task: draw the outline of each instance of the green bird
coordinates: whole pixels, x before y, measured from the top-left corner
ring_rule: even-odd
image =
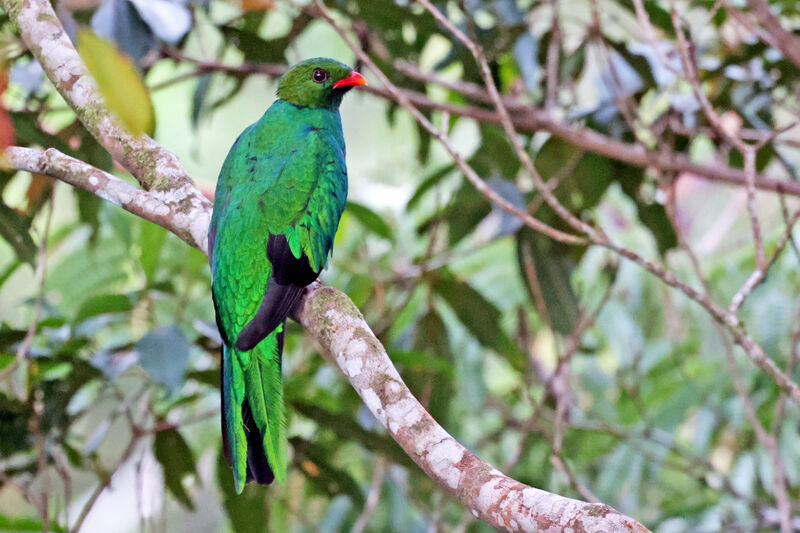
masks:
[[[276,100],[259,120],[243,131],[230,150],[219,174],[209,232],[209,252],[212,274],[212,291],[217,323],[223,342],[221,382],[223,442],[227,459],[232,467],[236,491],[240,493],[248,481],[264,484],[285,480],[287,468],[285,414],[281,380],[281,361],[285,320],[301,297],[306,286],[316,279],[327,262],[347,196],[347,177],[344,140],[339,110],[343,95],[352,87],[367,84],[363,76],[340,62],[325,58],[314,58],[294,65],[279,81]]]

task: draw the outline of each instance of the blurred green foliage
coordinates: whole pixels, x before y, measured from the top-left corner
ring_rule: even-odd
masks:
[[[779,389],[737,350],[729,358],[718,328],[704,310],[657,279],[603,249],[564,245],[536,233],[493,206],[462,177],[442,149],[393,102],[353,93],[342,107],[352,191],[325,280],[350,295],[379,336],[413,392],[447,430],[478,455],[522,482],[570,497],[585,498],[588,492],[662,533],[690,531],[771,531],[777,529],[773,465],[733,384],[735,369],[757,420],[774,432],[790,500],[800,500],[800,412],[794,403],[777,412]],[[25,173],[0,173],[0,460],[0,530],[66,530],[80,524],[85,531],[129,530],[347,531],[372,512],[367,531],[489,531],[423,475],[372,417],[344,378],[320,357],[296,325],[290,324],[284,363],[292,466],[285,486],[249,487],[237,497],[221,451],[218,390],[219,339],[214,322],[206,257],[163,230],[83,192]],[[667,2],[643,1],[662,51],[641,35],[632,1],[465,1],[501,91],[610,138],[685,154],[697,162],[742,165],[741,156],[712,136],[687,83],[658,59],[678,57]],[[313,12],[276,0],[250,12],[224,1],[157,2],[111,0],[98,7],[78,2],[59,10],[67,28],[90,27],[128,55],[153,95],[137,96],[134,111],[154,105],[157,140],[176,152],[203,189],[210,190],[222,159],[238,133],[271,103],[274,85],[253,69],[222,66],[289,62],[321,54],[352,62],[352,53]],[[714,297],[726,302],[750,274],[755,260],[741,190],[638,169],[539,132],[525,136],[539,172],[569,211],[604,228],[618,242],[666,266],[694,287],[700,284],[676,231],[678,227],[696,253]],[[687,27],[697,39],[702,79],[714,108],[735,112],[747,130],[773,131],[798,112],[798,67],[748,35],[724,7],[707,0],[682,2]],[[373,59],[396,84],[442,102],[488,107],[460,92],[420,81],[400,68],[410,62],[451,80],[482,84],[473,58],[422,9],[391,0],[329,0]],[[4,15],[0,19],[0,62],[10,66],[10,84],[4,95],[19,145],[59,149],[107,171],[120,172],[45,80]],[[555,227],[567,228],[536,194],[500,126],[426,110],[478,173],[503,197]],[[784,253],[739,315],[752,336],[782,369],[796,350],[798,256]],[[760,149],[758,166],[795,177],[800,152],[776,140]],[[784,227],[776,196],[761,201],[767,250],[773,249]],[[787,21],[800,18],[798,3],[775,4]],[[458,2],[440,2],[453,19],[466,28]],[[34,269],[47,263],[42,291]],[[29,357],[19,362],[17,353],[30,338]],[[89,495],[110,485],[95,502]]]

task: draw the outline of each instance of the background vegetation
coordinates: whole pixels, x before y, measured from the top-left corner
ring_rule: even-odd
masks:
[[[62,0],[56,10],[111,106],[131,131],[145,131],[178,155],[191,176],[210,195],[223,158],[237,135],[271,103],[282,65],[322,54],[359,66],[373,87],[370,95],[353,91],[342,106],[350,179],[350,199],[324,281],[348,293],[382,341],[410,388],[442,425],[476,454],[523,483],[568,496],[608,503],[659,532],[800,530],[800,411],[781,375],[798,376],[798,250],[791,235],[798,205],[800,64],[782,46],[793,34],[771,29],[759,2],[615,0],[475,1],[436,3],[466,41],[420,4],[387,0],[327,1],[337,27],[326,22],[321,5],[272,1]],[[221,457],[218,390],[219,338],[214,324],[206,257],[167,232],[85,192],[34,173],[0,172],[0,530],[167,531],[312,531],[489,531],[428,479],[377,424],[346,380],[320,356],[292,323],[284,359],[292,464],[285,486],[249,487],[235,498],[229,469]],[[48,82],[5,15],[0,15],[0,145],[51,147],[125,177]],[[521,141],[522,154],[510,141],[470,44],[479,44]],[[549,238],[487,199],[487,193],[582,241]],[[340,26],[401,91],[406,103],[359,60],[336,29]],[[769,5],[786,29],[800,26],[800,5],[790,0]],[[575,219],[565,220],[536,184],[538,175]],[[413,102],[441,133],[438,141],[407,109]],[[487,186],[476,188],[468,168]]]

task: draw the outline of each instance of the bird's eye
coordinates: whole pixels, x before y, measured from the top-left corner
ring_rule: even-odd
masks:
[[[312,77],[313,81],[318,82],[316,83],[321,83],[325,82],[328,78],[328,73],[324,69],[318,68],[313,71]]]

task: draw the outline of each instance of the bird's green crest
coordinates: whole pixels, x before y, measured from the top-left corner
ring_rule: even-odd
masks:
[[[312,58],[296,64],[280,79],[277,94],[279,98],[301,107],[320,108],[338,108],[344,94],[353,86],[366,83],[351,83],[335,88],[336,83],[348,78],[353,74],[353,70],[348,66],[329,58]],[[364,78],[358,75],[361,80]]]

